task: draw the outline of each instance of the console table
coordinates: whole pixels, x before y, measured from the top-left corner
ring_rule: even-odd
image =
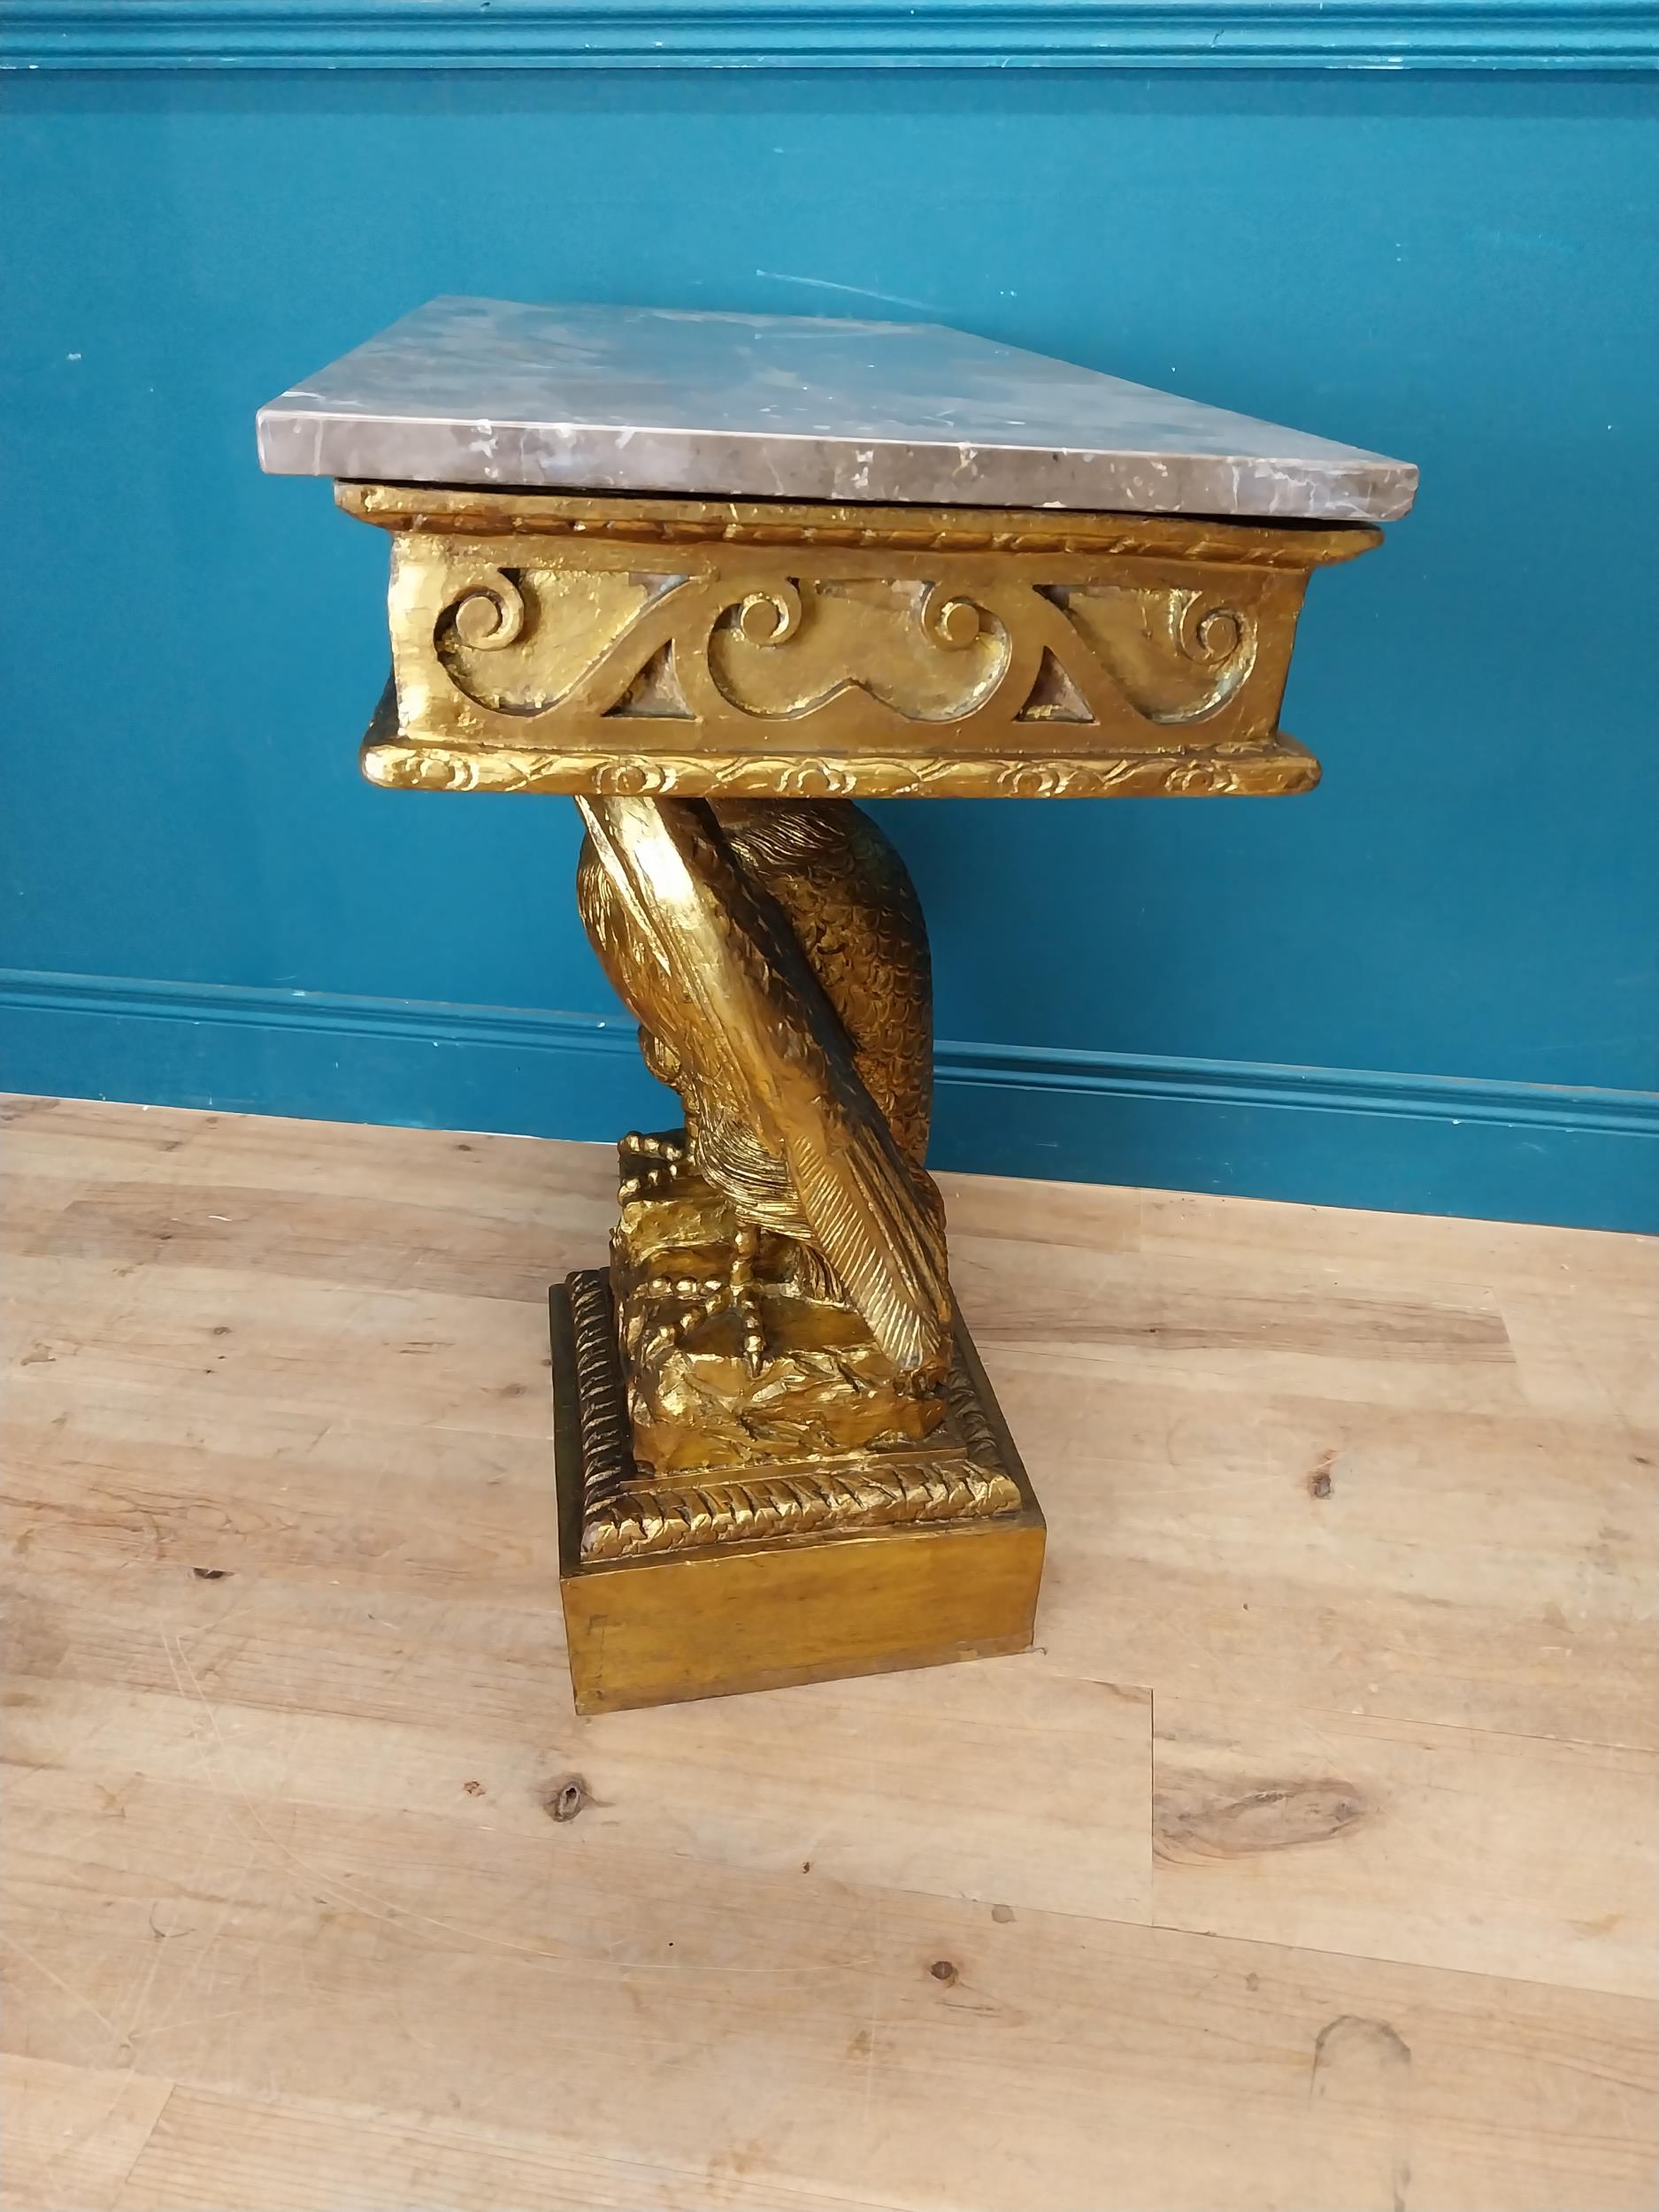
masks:
[[[949,1293],[943,1206],[925,1167],[933,1074],[928,944],[915,891],[894,845],[853,802],[863,796],[1286,795],[1312,787],[1318,764],[1277,722],[1302,597],[1312,570],[1364,552],[1413,498],[1411,466],[938,326],[438,299],[260,411],[264,467],[334,478],[340,506],[390,534],[392,677],[363,747],[364,772],[383,788],[572,795],[585,820],[577,903],[604,972],[639,1021],[646,1064],[680,1097],[681,1122],[621,1138],[618,1217],[608,1266],[578,1271],[550,1294],[561,1586],[577,1708],[590,1712],[1024,1649],[1030,1643],[1044,1549],[1043,1517]]]

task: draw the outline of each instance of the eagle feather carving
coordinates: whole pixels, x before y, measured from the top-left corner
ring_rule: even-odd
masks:
[[[790,1238],[817,1252],[900,1374],[935,1377],[946,1362],[951,1321],[941,1206],[923,1166],[931,1093],[931,1026],[926,948],[918,906],[901,860],[876,826],[848,802],[721,802],[609,795],[578,800],[588,830],[577,877],[581,917],[612,984],[640,1021],[647,1064],[680,1094],[689,1165],[730,1200],[741,1223]]]

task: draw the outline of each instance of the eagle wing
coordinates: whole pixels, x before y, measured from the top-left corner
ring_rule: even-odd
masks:
[[[723,839],[746,874],[771,893],[846,1031],[859,1071],[909,1161],[919,1170],[925,1161],[932,1103],[933,1050],[930,963],[926,929],[916,893],[902,858],[879,826],[849,800],[718,799],[709,805]]]
[[[918,1373],[939,1364],[948,1340],[950,1310],[942,1230],[926,1205],[889,1128],[858,1074],[845,1032],[775,904],[732,864],[706,809],[694,801],[623,796],[578,799],[595,856],[615,895],[621,923],[636,940],[629,964],[633,1010],[692,1076],[785,1164],[803,1222],[880,1346],[902,1373]]]

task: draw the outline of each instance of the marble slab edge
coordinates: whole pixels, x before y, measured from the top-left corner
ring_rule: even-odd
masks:
[[[1297,459],[1187,453],[1164,455],[832,438],[795,442],[749,432],[699,433],[493,421],[486,441],[474,420],[451,418],[378,419],[270,405],[258,417],[260,464],[268,473],[517,490],[889,505],[977,506],[1295,521],[1388,523],[1407,514],[1416,495],[1416,465],[1369,456],[1340,467]]]

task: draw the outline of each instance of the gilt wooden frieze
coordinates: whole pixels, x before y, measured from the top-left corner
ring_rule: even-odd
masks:
[[[1317,780],[1317,763],[1277,726],[1297,618],[1312,567],[1353,557],[1377,541],[1368,526],[1292,527],[1176,518],[594,499],[349,484],[338,488],[342,506],[394,534],[391,618],[395,696],[365,748],[365,772],[384,787],[735,796],[1030,795],[1296,791]]]

